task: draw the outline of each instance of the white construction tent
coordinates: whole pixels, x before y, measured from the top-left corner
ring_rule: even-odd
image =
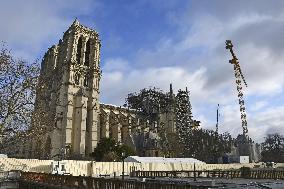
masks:
[[[206,163],[201,161],[194,158],[173,158],[155,157],[144,157],[134,156],[130,156],[124,159],[125,162],[145,163],[183,163],[202,164],[206,164]]]

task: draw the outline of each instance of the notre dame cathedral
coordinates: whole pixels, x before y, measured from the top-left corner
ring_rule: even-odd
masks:
[[[63,39],[57,44],[48,49],[42,61],[34,113],[31,128],[35,133],[29,138],[30,144],[26,145],[21,156],[28,158],[37,158],[52,159],[58,154],[62,155],[66,158],[86,158],[93,152],[101,138],[107,137],[112,138],[118,143],[126,144],[134,148],[140,156],[165,156],[161,149],[158,142],[165,139],[160,134],[162,126],[167,133],[173,133],[177,132],[176,123],[176,115],[174,105],[165,113],[159,113],[159,117],[158,121],[152,121],[146,120],[139,115],[139,110],[99,103],[100,87],[100,81],[102,74],[100,67],[100,53],[101,43],[97,32],[80,24],[76,19],[64,34]],[[192,119],[193,127],[197,128],[200,122]],[[173,99],[176,98],[170,86],[170,94]],[[189,103],[188,95],[185,101]]]

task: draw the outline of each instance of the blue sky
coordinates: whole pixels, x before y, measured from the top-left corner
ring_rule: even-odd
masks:
[[[261,141],[267,133],[279,132],[284,135],[284,105],[283,100],[284,70],[284,39],[282,34],[284,30],[284,1],[280,0],[267,1],[263,0],[240,1],[217,0],[191,0],[83,0],[50,0],[12,0],[1,2],[0,11],[1,20],[0,40],[6,42],[16,56],[32,61],[36,59],[41,59],[48,47],[56,44],[73,21],[77,17],[81,23],[98,31],[101,37],[102,45],[101,59],[103,75],[101,83],[101,102],[122,105],[127,94],[148,86],[155,86],[167,91],[171,82],[176,90],[183,89],[187,86],[191,92],[191,98],[194,118],[201,120],[203,128],[215,128],[216,107],[219,102],[221,109],[220,132],[230,131],[234,136],[242,132],[238,107],[237,93],[233,73],[233,67],[227,62],[231,57],[225,46],[225,39],[232,40],[248,85],[245,89],[245,97],[247,109],[249,134],[255,141]]]

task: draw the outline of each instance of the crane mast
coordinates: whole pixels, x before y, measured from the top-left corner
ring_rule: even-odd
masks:
[[[218,134],[219,124],[219,103],[217,107],[217,111],[216,114],[217,112],[216,119],[216,132],[215,130],[216,134]]]
[[[245,105],[244,101],[244,97],[242,89],[242,82],[244,83],[247,88],[247,84],[246,82],[239,63],[237,58],[234,52],[233,51],[233,45],[231,41],[232,40],[226,40],[226,49],[230,49],[229,50],[233,58],[230,61],[229,59],[229,63],[233,64],[234,68],[234,73],[236,81],[237,89],[238,93],[238,97],[240,109],[241,117],[241,121],[243,132],[243,134],[247,140],[248,138],[247,119]]]

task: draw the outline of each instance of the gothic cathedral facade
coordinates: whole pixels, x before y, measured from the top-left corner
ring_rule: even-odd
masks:
[[[62,159],[79,159],[86,158],[93,152],[101,138],[112,138],[119,144],[125,144],[131,147],[141,156],[165,156],[165,152],[160,152],[165,141],[164,133],[174,133],[177,131],[176,126],[175,110],[173,105],[166,113],[160,113],[157,120],[151,122],[142,118],[138,111],[118,106],[102,104],[99,103],[101,71],[100,66],[100,51],[101,43],[97,32],[82,25],[76,19],[65,33],[57,45],[52,46],[45,54],[42,62],[35,104],[35,109],[32,124],[30,130],[31,135],[29,144],[24,146],[23,151],[15,156],[30,158],[53,159],[57,158]],[[171,85],[169,95],[174,100],[174,96]],[[194,124],[198,127],[200,123],[192,120]]]

